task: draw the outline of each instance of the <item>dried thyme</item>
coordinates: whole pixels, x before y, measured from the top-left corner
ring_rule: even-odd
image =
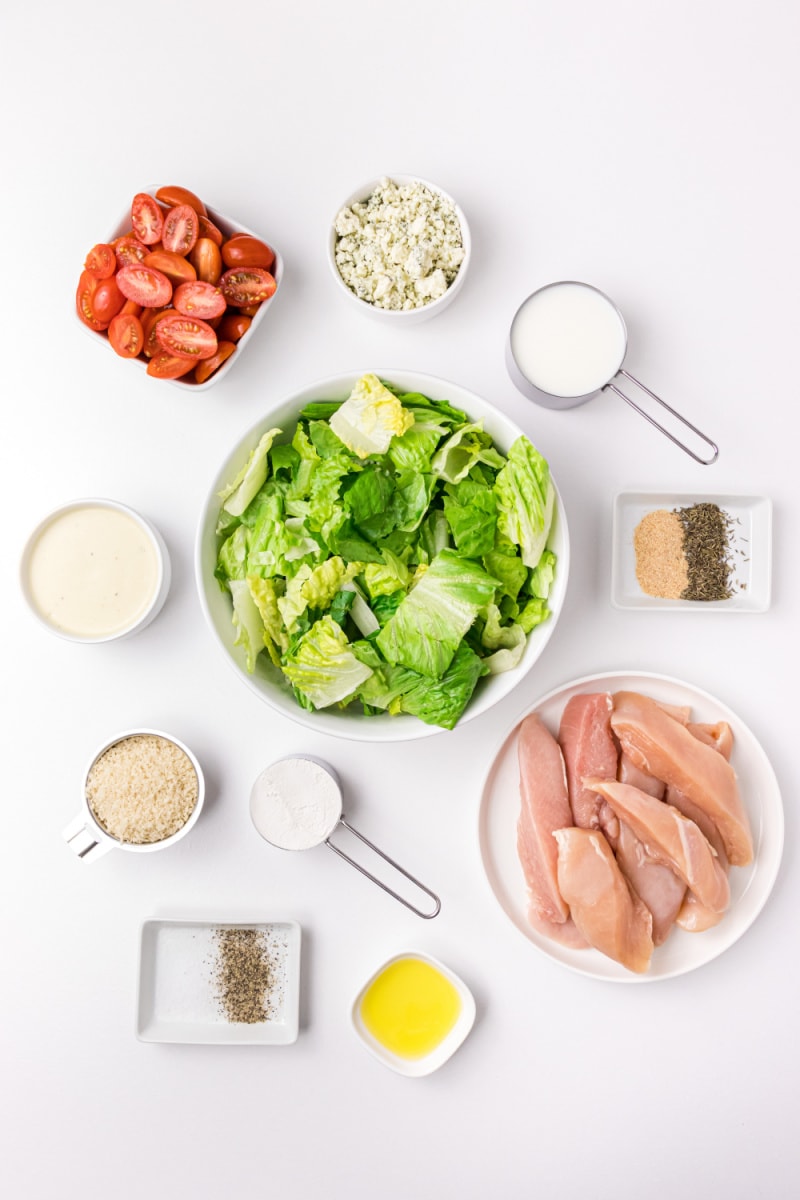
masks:
[[[730,545],[730,538],[733,524],[729,515],[713,503],[703,502],[688,507],[675,510],[683,525],[683,553],[687,563],[688,583],[682,595],[683,600],[710,601],[726,599],[732,596],[731,577],[734,566]]]
[[[216,929],[217,956],[214,978],[220,1009],[228,1021],[234,1023],[253,1024],[265,1022],[275,1015],[281,999],[279,990],[278,951],[263,929],[227,927]]]

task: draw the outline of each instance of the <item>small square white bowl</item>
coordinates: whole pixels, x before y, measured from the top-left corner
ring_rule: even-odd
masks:
[[[399,1074],[411,1077],[421,1077],[431,1074],[448,1061],[465,1040],[474,1023],[476,1012],[474,997],[463,980],[436,958],[416,951],[407,951],[392,956],[375,971],[360,990],[351,1008],[351,1024],[356,1035],[364,1046],[382,1063]],[[417,959],[433,967],[451,983],[458,993],[461,1004],[459,1014],[453,1028],[430,1053],[420,1058],[408,1059],[395,1054],[384,1046],[368,1030],[361,1015],[361,1005],[367,991],[377,978],[394,963],[407,958]]]
[[[236,221],[207,206],[207,216],[226,238],[235,233],[247,234],[267,242],[276,256],[271,272],[277,285],[273,296],[261,303],[247,331],[236,344],[236,348],[226,361],[202,384],[188,382],[186,378],[153,381],[160,384],[166,382],[185,391],[196,393],[206,391],[225,376],[235,364],[259,327],[281,289],[284,267],[282,256],[271,240]],[[108,352],[120,358],[113,349],[106,333],[94,331],[82,322],[73,307],[73,316],[80,328],[94,340],[105,346]],[[130,230],[130,209],[119,220],[106,240],[110,243]],[[119,360],[134,366],[146,374],[148,362],[144,358]],[[141,189],[154,197],[157,187]]]
[[[301,927],[294,921],[245,922],[180,919],[148,919],[142,925],[140,949],[136,1034],[140,1041],[177,1043],[286,1045],[297,1041],[299,1027],[300,963]],[[213,977],[216,931],[226,929],[250,929],[262,931],[267,935],[274,958],[275,981],[270,999],[274,1010],[266,1021],[251,1024],[229,1022],[220,1010]]]
[[[612,543],[611,601],[618,608],[668,611],[717,612],[766,612],[771,602],[772,532],[772,502],[767,497],[733,494],[687,494],[636,492],[618,493],[614,501]],[[699,503],[714,503],[732,519],[731,549],[733,564],[731,580],[733,595],[725,600],[699,601],[654,597],[643,592],[637,580],[633,532],[646,514],[659,509],[671,511]]]

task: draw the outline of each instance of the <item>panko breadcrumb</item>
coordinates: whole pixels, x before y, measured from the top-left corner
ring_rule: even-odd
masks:
[[[172,741],[154,734],[137,734],[118,741],[103,752],[93,764],[87,777],[86,796],[93,814],[103,829],[120,842],[136,844],[154,843],[170,837],[186,824],[197,803],[199,791],[197,773],[186,753]]]

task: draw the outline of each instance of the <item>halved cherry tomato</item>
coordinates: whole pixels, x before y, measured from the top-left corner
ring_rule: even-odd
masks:
[[[130,300],[126,300],[121,310],[119,315],[131,315],[139,317],[143,311],[142,306]]]
[[[84,270],[80,277],[76,293],[76,309],[81,320],[90,328],[98,332],[102,332],[108,328],[109,322],[100,320],[94,310],[94,298],[100,281],[94,278],[89,272]]]
[[[151,195],[145,193],[138,193],[133,200],[131,210],[131,222],[135,233],[138,239],[147,245],[152,245],[161,239],[164,219],[159,206]]]
[[[144,258],[144,264],[157,269],[167,276],[171,283],[175,286],[179,284],[194,281],[197,277],[195,269],[187,259],[181,255],[161,249],[150,253]]]
[[[201,237],[208,238],[216,243],[217,246],[221,246],[223,241],[223,234],[213,222],[205,215],[198,213],[199,232]]]
[[[144,337],[142,323],[136,315],[121,313],[114,317],[109,326],[108,331],[109,341],[117,354],[126,358],[136,358],[142,351]]]
[[[167,315],[174,315],[176,311],[171,307],[159,309],[145,309],[142,315],[142,320],[144,335],[143,351],[146,357],[150,358],[161,352],[161,347],[156,337],[155,330],[157,323]]]
[[[102,322],[110,322],[121,310],[125,302],[125,297],[118,286],[116,277],[97,280],[97,287],[92,298],[92,305],[96,318]]]
[[[218,339],[227,341],[238,342],[251,326],[252,318],[240,312],[227,312],[223,317],[218,328]]]
[[[235,235],[223,244],[221,251],[222,260],[227,267],[259,267],[269,270],[273,266],[275,259],[275,253],[266,243],[250,235],[242,234]]]
[[[222,273],[222,260],[218,246],[212,239],[200,236],[189,255],[189,260],[195,269],[198,279],[213,284],[217,284]]]
[[[276,283],[270,272],[258,267],[237,267],[226,271],[221,277],[219,285],[228,302],[233,305],[242,307],[260,303],[273,295],[276,289]]]
[[[206,207],[196,194],[183,187],[172,185],[159,188],[156,192],[156,199],[169,207],[184,205],[192,207],[197,214],[206,214]]]
[[[195,360],[184,357],[177,357],[164,352],[159,352],[149,362],[147,368],[147,374],[160,379],[173,379],[181,377],[191,371],[195,365]]]
[[[134,237],[125,235],[112,242],[118,267],[137,262],[142,262],[149,251],[149,247]]]
[[[206,320],[217,317],[221,317],[227,307],[225,298],[219,289],[210,283],[201,281],[183,283],[175,289],[173,303],[178,312],[191,317],[198,317]]]
[[[194,246],[199,235],[199,222],[197,213],[190,205],[182,204],[171,208],[164,220],[161,238],[165,250],[187,256]]]
[[[119,288],[125,297],[148,308],[160,307],[170,302],[173,290],[172,284],[164,273],[141,262],[121,267],[116,277]]]
[[[114,248],[109,244],[102,243],[94,246],[87,256],[84,265],[84,270],[97,279],[103,279],[111,277],[117,268],[116,258]]]
[[[198,384],[204,383],[231,355],[235,349],[234,343],[220,340],[216,354],[198,363],[195,369],[195,378]]]
[[[167,354],[181,358],[189,358],[195,360],[209,358],[217,352],[218,342],[214,330],[203,320],[182,315],[166,315],[155,327],[155,335],[162,348]]]

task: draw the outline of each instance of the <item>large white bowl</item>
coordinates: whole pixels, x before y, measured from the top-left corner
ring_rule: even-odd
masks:
[[[366,716],[353,706],[346,711],[335,707],[311,712],[299,707],[286,680],[263,653],[258,657],[255,673],[247,673],[243,648],[233,644],[235,636],[230,595],[222,589],[214,574],[218,549],[216,527],[220,509],[219,493],[234,478],[263,433],[276,425],[289,437],[293,433],[298,412],[313,400],[346,399],[363,370],[321,379],[288,397],[251,427],[228,452],[209,488],[197,532],[195,556],[196,577],[200,601],[208,623],[232,666],[255,694],[285,716],[319,732],[360,741],[400,741],[416,739],[445,731],[407,714]],[[559,560],[550,600],[551,616],[529,635],[522,660],[515,669],[481,679],[458,725],[478,717],[506,696],[531,669],[551,637],[564,603],[569,569],[569,536],[562,500],[556,486],[557,507],[549,542]],[[510,419],[479,396],[458,385],[430,375],[399,369],[374,369],[374,373],[403,389],[448,401],[482,423],[500,450],[505,453],[522,432]]]

